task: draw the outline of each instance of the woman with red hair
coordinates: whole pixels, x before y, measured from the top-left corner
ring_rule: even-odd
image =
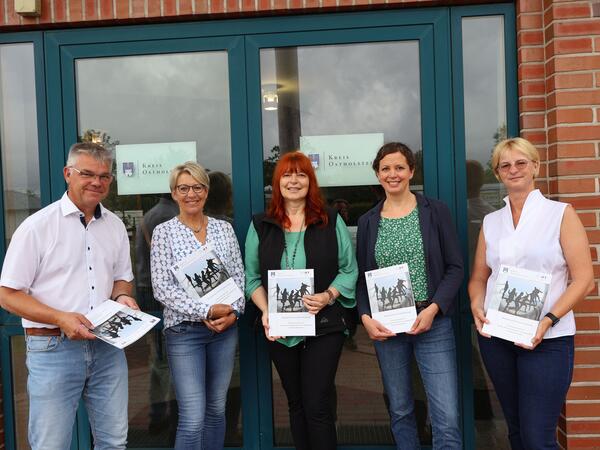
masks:
[[[350,236],[343,220],[334,209],[326,208],[310,160],[300,152],[291,152],[283,155],[275,167],[272,183],[272,197],[267,212],[254,215],[246,240],[246,293],[262,312],[262,322],[268,342],[271,358],[279,375],[288,399],[291,430],[295,448],[301,450],[335,450],[337,443],[333,406],[334,380],[347,328],[351,320],[350,311],[355,305],[355,287],[358,271]],[[280,338],[269,336],[269,323],[267,293],[267,274],[269,270],[303,269],[314,268],[314,295],[304,295],[302,299],[306,310],[315,316],[316,336]]]

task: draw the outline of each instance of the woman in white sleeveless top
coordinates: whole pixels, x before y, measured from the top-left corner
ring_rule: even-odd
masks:
[[[572,309],[594,288],[593,272],[587,234],[575,211],[570,205],[546,199],[534,185],[534,180],[539,171],[539,154],[535,147],[525,139],[514,138],[499,142],[492,155],[492,165],[496,176],[507,188],[506,206],[485,216],[480,234],[469,286],[469,292],[475,325],[479,333],[479,345],[484,364],[493,383],[507,421],[510,443],[513,450],[557,449],[556,426],[572,378],[574,347],[575,322]],[[501,265],[550,274],[552,278],[536,333],[529,346],[519,346],[507,340],[489,336],[482,332],[483,323],[489,323],[486,314]]]

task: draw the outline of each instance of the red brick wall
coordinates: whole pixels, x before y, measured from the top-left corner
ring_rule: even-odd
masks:
[[[600,241],[600,192],[599,188],[600,162],[600,20],[600,4],[584,1],[520,0],[517,4],[517,16],[519,68],[520,123],[523,136],[535,142],[546,160],[540,187],[553,197],[572,204],[576,209],[588,231],[596,279],[600,276],[598,253]],[[559,440],[564,448],[600,448],[600,385],[600,300],[597,281],[595,291],[576,308],[577,329],[574,378],[561,419]]]
[[[523,136],[535,143],[541,151],[543,161],[539,186],[549,195],[572,204],[576,209],[588,231],[597,282],[595,291],[576,308],[577,327],[574,380],[562,415],[559,439],[564,448],[600,448],[600,314],[600,298],[598,293],[600,230],[600,2],[552,0],[516,0],[520,126]],[[186,19],[193,16],[197,18],[378,7],[434,4],[429,0],[133,0],[42,0],[42,15],[38,18],[22,18],[14,13],[14,0],[0,0],[0,27],[4,30],[63,26],[77,23],[91,25],[129,21]],[[0,434],[3,428],[0,413]],[[444,4],[457,4],[450,0]]]

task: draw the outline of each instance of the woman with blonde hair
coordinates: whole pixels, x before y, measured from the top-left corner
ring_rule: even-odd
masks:
[[[586,232],[574,209],[568,204],[547,199],[535,187],[535,177],[539,174],[540,160],[537,149],[524,138],[511,138],[498,143],[493,152],[491,164],[497,179],[503,183],[508,193],[503,208],[485,216],[479,238],[469,285],[472,312],[479,335],[479,344],[482,358],[495,388],[508,425],[509,440],[513,450],[557,449],[556,426],[572,377],[573,366],[575,323],[573,309],[593,288],[593,271]],[[486,313],[501,265],[551,274],[551,282],[542,311],[537,331],[529,346],[522,346],[482,333],[482,325],[487,322]]]
[[[168,360],[177,398],[179,419],[176,437],[175,450],[218,450],[224,447],[226,397],[233,369],[237,338],[237,319],[244,310],[244,298],[240,297],[231,304],[214,304],[210,306],[189,296],[176,279],[171,270],[175,264],[197,251],[205,244],[209,244],[240,289],[244,289],[244,269],[238,242],[231,225],[225,221],[206,216],[204,209],[210,186],[209,178],[203,167],[193,161],[174,167],[170,175],[171,195],[179,207],[179,215],[168,221],[160,224],[154,229],[151,246],[151,268],[152,282],[155,298],[164,305],[164,329]]]

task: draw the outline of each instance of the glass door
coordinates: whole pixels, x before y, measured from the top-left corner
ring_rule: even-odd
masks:
[[[438,176],[439,152],[438,136],[445,131],[436,114],[437,101],[435,90],[435,57],[434,24],[421,26],[388,27],[347,31],[254,36],[247,38],[248,96],[250,109],[256,122],[250,126],[251,162],[257,171],[262,170],[262,179],[253,179],[253,206],[259,210],[265,208],[270,198],[272,173],[275,162],[281,154],[297,149],[310,155],[327,203],[338,210],[355,240],[357,219],[383,197],[370,165],[377,150],[385,142],[400,141],[409,145],[417,154],[418,166],[412,183],[414,190],[438,197],[440,190],[448,187],[446,178]],[[352,329],[345,343],[336,378],[337,397],[334,402],[339,446],[361,448],[395,445],[389,427],[389,417],[374,348],[363,327],[359,325]],[[258,331],[259,358],[259,391],[261,422],[261,447],[292,447],[286,396],[276,371],[266,356],[262,331]],[[424,389],[415,369],[416,412],[422,443],[431,443],[431,435]]]
[[[170,194],[167,175],[174,166],[189,160],[198,161],[209,173],[211,187],[205,210],[207,215],[228,221],[239,231],[247,216],[247,175],[239,170],[247,164],[243,155],[247,140],[244,136],[245,124],[240,125],[237,117],[245,113],[244,96],[238,92],[244,86],[242,38],[217,38],[135,43],[101,44],[65,46],[60,50],[64,113],[64,150],[77,141],[99,142],[116,153],[115,176],[109,196],[102,204],[123,219],[129,236],[135,279],[135,295],[142,310],[161,316],[161,305],[154,299],[150,277],[150,241],[154,227],[178,215],[178,209]],[[162,330],[156,329],[126,349],[129,368],[129,425],[128,448],[173,448],[178,419],[177,405],[170,376]],[[242,412],[240,353],[252,353],[251,342],[242,338],[227,399],[226,446],[243,447],[247,415]],[[154,184],[154,174],[161,174],[162,185]],[[85,424],[84,414],[79,421]],[[57,160],[56,165],[65,163]]]

